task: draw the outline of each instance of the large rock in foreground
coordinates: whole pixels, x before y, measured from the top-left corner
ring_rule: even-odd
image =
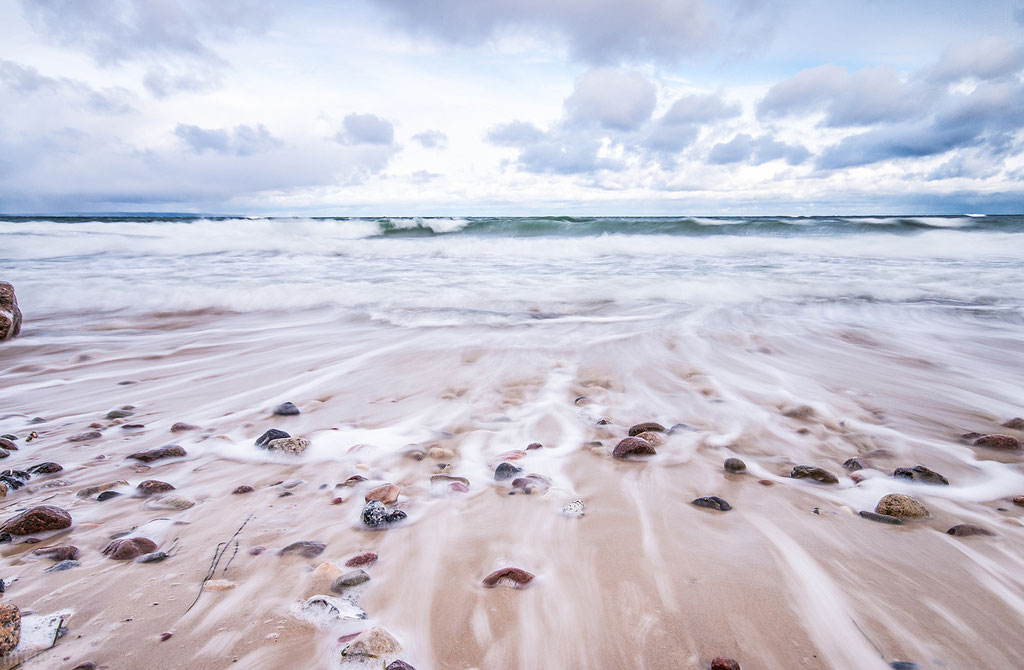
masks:
[[[18,607],[12,604],[0,604],[0,656],[6,655],[17,647],[20,640],[21,626],[21,613]]]
[[[875,510],[876,514],[886,515],[902,519],[907,519],[920,518],[929,516],[929,512],[920,502],[908,495],[895,493],[884,496],[878,503]]]
[[[19,308],[16,296],[12,284],[5,282],[0,282],[0,341],[7,340],[17,336],[20,332],[22,320],[22,314]]]
[[[72,523],[72,519],[69,513],[60,507],[46,505],[34,507],[11,518],[0,526],[0,533],[5,532],[18,536],[38,533],[55,530],[59,530],[70,527]]]

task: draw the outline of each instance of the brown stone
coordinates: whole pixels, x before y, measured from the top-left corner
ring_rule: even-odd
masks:
[[[769,487],[774,485],[774,482],[770,480],[764,479],[760,479],[762,480],[758,480],[758,483],[763,486]]]
[[[55,561],[74,560],[78,558],[79,554],[79,550],[76,546],[68,545],[61,545],[59,546],[46,547],[34,550],[31,555],[42,557],[49,558]]]
[[[32,474],[51,474],[59,472],[63,470],[63,468],[60,464],[53,462],[44,462],[32,466],[27,469],[28,472]]]
[[[837,484],[839,480],[835,475],[820,467],[804,465],[800,465],[793,468],[791,474],[791,478],[798,479],[809,478],[824,484]]]
[[[843,463],[843,467],[848,471],[853,472],[870,467],[861,457],[853,457],[848,459]]]
[[[617,444],[613,451],[613,457],[625,460],[631,460],[644,457],[645,456],[656,455],[656,450],[648,441],[635,437],[630,437],[622,440]]]
[[[742,473],[746,471],[746,464],[739,458],[732,457],[725,460],[723,467],[726,470],[733,473]]]
[[[444,483],[459,483],[469,487],[470,481],[465,477],[443,474],[431,475],[430,480],[431,484]]]
[[[1024,506],[1024,495],[1017,495],[1019,496],[1015,496],[1012,500],[1013,503],[1020,506]]]
[[[243,485],[236,487],[232,492],[232,494],[242,494],[249,493],[254,491],[253,487],[249,485]]]
[[[102,437],[102,433],[96,430],[87,432],[75,435],[68,438],[67,439],[68,442],[74,442],[87,441],[95,439]]]
[[[19,609],[15,604],[0,604],[0,656],[5,655],[15,649],[20,641],[21,625],[21,613]]]
[[[737,661],[730,658],[721,657],[717,657],[713,659],[711,666],[711,670],[741,670],[740,666]]]
[[[965,523],[951,527],[946,533],[958,537],[975,536],[994,536],[993,532],[985,528],[973,524]]]
[[[5,438],[0,438],[0,449],[11,451],[15,451],[19,450],[17,446],[14,442],[9,439]]]
[[[11,339],[17,336],[20,332],[22,321],[22,313],[19,307],[13,285],[7,282],[0,282],[0,341]]]
[[[199,426],[182,422],[176,422],[170,427],[170,432],[175,433],[188,431],[199,430],[200,428]]]
[[[111,541],[103,550],[103,554],[115,560],[130,560],[135,558],[144,554],[150,553],[156,550],[157,545],[153,540],[143,537],[136,537],[132,538],[122,538]]]
[[[491,460],[492,463],[496,463],[504,461],[523,459],[526,455],[525,450],[511,450],[503,453]]]
[[[297,541],[285,547],[279,551],[279,555],[295,554],[305,558],[314,558],[323,552],[327,546],[323,543],[312,541]]]
[[[187,455],[186,449],[178,445],[167,445],[162,447],[146,451],[133,453],[127,458],[138,460],[146,463],[165,458],[176,457],[183,457]]]
[[[911,518],[921,518],[929,515],[928,510],[918,501],[910,496],[903,494],[893,493],[885,496],[880,500],[875,509],[875,513],[891,516],[902,519]]]
[[[1020,430],[1024,431],[1024,418],[1017,417],[1010,420],[1000,425],[1004,427],[1016,430]]]
[[[394,504],[397,500],[401,489],[396,485],[388,483],[374,488],[365,494],[365,502],[376,500],[386,504]]]
[[[372,552],[368,552],[353,557],[346,561],[344,565],[351,568],[367,566],[373,564],[378,559],[378,555]]]
[[[154,494],[168,491],[175,490],[175,487],[169,483],[156,480],[147,480],[142,482],[137,486],[137,490],[140,495],[144,497],[150,496]]]
[[[97,494],[117,487],[129,485],[127,481],[122,480],[118,480],[80,489],[76,494],[77,497],[83,498],[87,498]]]
[[[377,625],[357,635],[341,652],[342,658],[351,656],[377,658],[396,655],[401,652],[401,646],[397,640],[384,629]]]
[[[385,670],[415,670],[415,668],[409,664],[401,660],[397,660],[386,666]]]
[[[636,435],[635,437],[648,441],[653,447],[663,446],[665,439],[662,434],[654,431],[645,431]]]
[[[1013,436],[998,434],[991,434],[989,435],[984,435],[974,440],[973,445],[977,446],[1005,450],[1015,450],[1021,448],[1021,441]]]
[[[72,518],[67,511],[59,507],[46,505],[34,507],[11,518],[0,526],[0,532],[7,532],[13,535],[26,535],[67,528],[71,526]]]
[[[532,443],[530,443],[526,448],[526,450],[534,450],[543,448],[543,444],[536,442]]]
[[[645,422],[634,425],[630,428],[628,433],[630,437],[634,437],[644,432],[658,432],[662,433],[666,431],[665,427],[658,423],[654,422]]]
[[[490,588],[503,584],[517,588],[522,588],[529,584],[534,578],[534,575],[524,570],[513,567],[509,567],[496,570],[483,579],[483,586]]]

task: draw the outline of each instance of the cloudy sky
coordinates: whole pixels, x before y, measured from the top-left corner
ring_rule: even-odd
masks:
[[[1024,212],[1024,1],[970,0],[423,0],[22,0],[0,0],[0,213],[159,211],[254,214],[338,215],[959,213]]]

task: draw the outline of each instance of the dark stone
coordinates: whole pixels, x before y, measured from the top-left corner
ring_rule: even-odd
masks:
[[[136,537],[132,538],[122,538],[111,541],[103,550],[102,554],[116,560],[130,560],[142,555],[155,551],[157,547],[156,543],[152,540],[144,537]]]
[[[97,497],[97,501],[105,501],[123,495],[119,492],[113,491],[108,490],[99,494]]]
[[[921,465],[898,468],[893,472],[893,477],[898,478],[911,480],[929,484],[944,485],[949,485],[948,480],[943,476]]]
[[[613,457],[624,460],[632,460],[645,456],[656,455],[656,449],[648,442],[640,438],[630,437],[622,440],[617,444],[613,451]]]
[[[232,494],[242,494],[249,493],[254,491],[254,487],[247,485],[241,485],[232,491]]]
[[[387,666],[384,670],[415,670],[415,668],[409,664],[401,660],[396,660]]]
[[[551,484],[550,479],[542,475],[536,473],[532,473],[524,477],[518,477],[513,480],[511,484],[512,488],[520,491],[526,494],[531,494],[536,491],[543,493],[550,489]]]
[[[483,585],[489,588],[497,586],[503,583],[507,584],[516,588],[520,588],[524,587],[534,579],[534,575],[524,570],[518,568],[510,567],[500,569],[493,572],[483,579]]]
[[[98,431],[92,431],[83,433],[72,436],[67,439],[68,442],[75,442],[86,441],[100,438],[103,435]]]
[[[121,425],[121,430],[135,430],[145,428],[145,424],[135,423],[130,424],[125,424]]]
[[[147,497],[153,494],[175,490],[175,487],[169,483],[156,480],[147,480],[142,482],[137,486],[137,490],[140,495],[144,497]]]
[[[373,564],[378,558],[378,554],[371,552],[366,552],[368,553],[361,554],[351,558],[343,564],[347,567],[360,567]]]
[[[291,402],[285,402],[275,408],[273,414],[281,416],[291,416],[300,414],[300,410]]]
[[[1015,496],[1012,500],[1013,503],[1020,506],[1024,506],[1024,495],[1018,495],[1020,496]]]
[[[76,666],[71,670],[96,670],[97,666],[96,664],[90,661],[87,661]]]
[[[57,572],[66,570],[77,567],[80,567],[81,563],[76,560],[69,559],[67,560],[63,560],[44,570],[45,573]]]
[[[916,663],[905,661],[894,661],[889,664],[893,670],[919,670],[920,666]]]
[[[0,448],[0,458],[4,458],[9,457],[10,453],[8,450]]]
[[[1000,425],[1004,427],[1016,430],[1020,430],[1024,431],[1024,418],[1017,417],[1010,420]]]
[[[502,462],[497,467],[494,474],[495,481],[504,481],[512,478],[523,472],[522,468],[520,468],[508,462]]]
[[[974,440],[974,446],[986,447],[995,449],[1008,450],[1015,450],[1021,448],[1021,441],[1014,437],[1006,435],[995,434],[985,435]]]
[[[435,474],[430,477],[430,484],[447,483],[456,483],[464,485],[468,487],[471,483],[467,478],[459,476],[444,474]]]
[[[356,569],[342,575],[335,580],[331,586],[331,590],[337,593],[341,593],[348,589],[370,581],[370,575],[361,569]]]
[[[146,553],[135,558],[135,563],[150,563],[161,562],[169,558],[168,554],[162,551],[158,551],[156,552]]]
[[[843,464],[843,467],[850,472],[855,472],[869,467],[865,461],[859,457],[848,458]]]
[[[285,547],[279,551],[279,555],[296,554],[304,558],[314,558],[323,552],[327,546],[323,543],[314,541],[297,541]]]
[[[49,558],[55,561],[72,560],[77,559],[79,555],[79,549],[71,545],[61,545],[37,549],[32,552],[32,555],[42,557]]]
[[[20,332],[23,316],[18,304],[13,285],[7,282],[0,282],[0,341],[8,340],[17,336]]]
[[[27,535],[55,530],[59,530],[70,527],[72,522],[72,516],[65,510],[55,506],[37,506],[19,514],[0,525],[0,532],[6,532],[12,535]]]
[[[722,511],[728,511],[732,509],[732,507],[728,502],[721,498],[716,496],[708,496],[694,499],[691,504],[699,507]]]
[[[611,420],[605,417],[601,417],[596,421],[596,425],[609,425],[612,423]]]
[[[290,434],[282,430],[276,429],[269,429],[255,441],[255,445],[261,447],[265,447],[272,441],[276,439],[282,439],[290,437]]]
[[[873,511],[864,510],[859,512],[861,517],[874,521],[894,525],[902,525],[903,521],[899,518],[894,516],[872,512]]]
[[[543,445],[540,443],[535,442],[528,445],[527,444],[526,450],[531,450],[542,449]]]
[[[737,661],[730,658],[721,657],[717,657],[712,660],[711,670],[741,670],[740,666]]]
[[[791,474],[791,478],[798,479],[809,478],[824,484],[838,484],[838,478],[833,474],[819,467],[804,465],[793,467]]]
[[[12,490],[17,490],[26,484],[26,480],[6,474],[0,474],[0,481],[7,485]]]
[[[47,419],[38,416],[33,418],[33,419],[29,421],[29,424],[34,425],[48,422],[47,421]]]
[[[32,474],[50,474],[62,471],[63,467],[59,464],[54,462],[44,462],[32,466],[28,468],[28,472]]]
[[[628,433],[631,438],[643,432],[666,432],[665,427],[658,423],[654,422],[645,422],[631,426]]]
[[[201,429],[199,426],[183,422],[176,422],[170,427],[170,432],[174,433],[190,431]]]
[[[995,534],[991,531],[985,528],[973,524],[965,523],[951,527],[946,533],[957,537],[976,536],[994,536]]]
[[[128,458],[138,460],[146,463],[165,458],[176,457],[183,457],[187,455],[187,451],[182,447],[178,445],[167,445],[162,447],[129,455]]]
[[[396,510],[388,512],[383,504],[375,500],[367,503],[364,507],[361,514],[362,521],[365,526],[372,529],[380,529],[385,528],[406,518],[406,513],[401,510]]]
[[[6,437],[0,437],[0,448],[10,451],[15,451],[19,450],[16,444],[10,439]]]
[[[727,458],[724,463],[724,469],[733,473],[742,473],[746,471],[746,465],[740,458]]]
[[[108,412],[105,418],[109,420],[124,418],[131,416],[135,413],[127,410],[113,410]]]

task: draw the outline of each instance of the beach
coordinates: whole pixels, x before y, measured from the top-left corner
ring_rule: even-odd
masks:
[[[58,463],[0,498],[0,523],[41,504],[67,511],[70,527],[14,536],[0,547],[3,598],[29,616],[61,613],[67,631],[24,667],[295,668],[379,667],[400,660],[419,670],[533,668],[709,668],[716,657],[735,659],[744,670],[1024,667],[1024,507],[1012,500],[1024,494],[1024,394],[1023,216],[949,217],[336,219],[160,217],[0,217],[0,279],[14,285],[24,318],[19,336],[0,343],[0,433],[15,438],[2,467],[23,472],[40,463]],[[889,494],[908,494],[927,510],[896,525],[863,517]],[[147,537],[165,557],[144,563],[103,555],[112,540]],[[397,646],[373,658],[350,653],[353,636],[380,627]],[[368,528],[363,509],[386,483],[398,486],[383,506],[406,516]],[[654,453],[617,459],[616,447],[644,422],[656,423],[645,442]],[[68,544],[78,548],[77,565],[49,573],[57,562],[34,551]],[[532,574],[529,583],[487,587],[485,577],[507,567]],[[267,448],[254,443],[272,428],[301,439]],[[183,450],[149,461],[129,456],[170,445]],[[360,568],[370,580],[338,588],[336,578]],[[792,477],[799,465],[823,469],[828,476]],[[725,510],[693,504],[711,495],[728,502]],[[948,534],[965,523],[991,535]],[[173,486],[145,496],[144,480]],[[346,567],[351,558],[373,552],[375,561]],[[722,467],[729,457],[743,460],[742,472]]]

